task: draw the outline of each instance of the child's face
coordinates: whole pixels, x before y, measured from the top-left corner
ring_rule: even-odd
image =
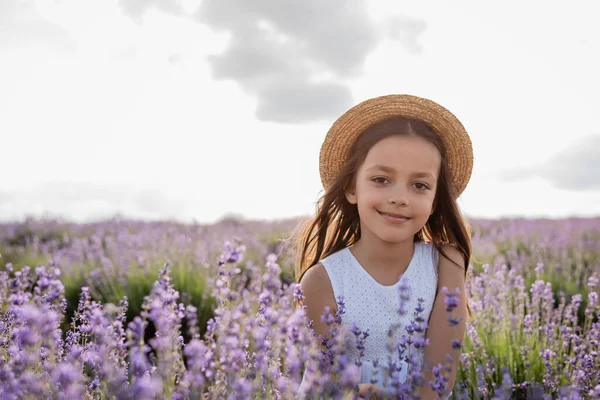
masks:
[[[440,153],[433,144],[420,137],[401,135],[394,135],[381,140],[371,148],[357,173],[354,187],[345,194],[351,204],[357,204],[362,235],[370,233],[382,240],[391,243],[400,242],[412,237],[424,226],[432,212],[441,160]]]

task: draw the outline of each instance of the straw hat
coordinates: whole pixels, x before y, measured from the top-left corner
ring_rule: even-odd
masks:
[[[330,188],[347,158],[351,145],[361,133],[371,126],[391,117],[403,117],[419,119],[428,124],[441,138],[446,150],[449,169],[458,197],[465,189],[471,176],[473,164],[473,157],[472,144],[467,132],[461,123],[450,111],[430,100],[410,95],[389,95],[373,98],[360,103],[349,110],[336,120],[328,132],[321,148],[319,161],[321,181],[326,191]]]

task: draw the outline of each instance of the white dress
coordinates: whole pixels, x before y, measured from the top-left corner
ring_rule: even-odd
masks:
[[[388,353],[386,346],[388,339],[388,329],[392,324],[399,323],[402,327],[395,332],[394,343],[398,343],[403,335],[410,336],[404,327],[414,321],[414,311],[417,307],[419,298],[423,299],[421,315],[426,323],[429,319],[437,289],[437,272],[439,255],[432,243],[416,242],[413,256],[404,274],[396,284],[388,286],[378,283],[361,265],[347,247],[321,260],[330,280],[335,298],[343,295],[345,306],[345,312],[342,316],[342,326],[350,330],[354,321],[360,330],[369,330],[369,336],[366,340],[364,354],[362,361],[360,383],[371,383],[371,378],[375,379],[375,385],[384,388],[391,389],[390,382],[385,386],[383,378],[390,375],[387,371],[388,363]],[[401,317],[398,312],[400,303],[399,287],[402,282],[408,287],[409,300],[405,304],[406,314]],[[424,350],[415,348],[411,345],[406,356],[416,356],[421,364],[423,363]],[[401,359],[400,381],[405,382],[407,378],[408,363]],[[305,372],[299,391],[301,398],[307,388]],[[358,355],[358,351],[354,345],[349,349],[354,361]],[[422,333],[413,332],[413,338],[425,337],[426,331]],[[372,360],[379,360],[378,371],[373,366]]]

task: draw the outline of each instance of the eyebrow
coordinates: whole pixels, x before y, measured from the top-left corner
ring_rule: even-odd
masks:
[[[417,172],[413,174],[415,177],[428,178],[435,178],[435,177],[432,173],[428,172]]]
[[[374,165],[374,166],[366,170],[367,171],[376,170],[380,170],[385,172],[392,173],[396,171],[392,168],[384,165]]]
[[[396,171],[391,167],[377,164],[372,167],[367,169],[366,171],[379,170],[389,173],[393,173]],[[412,175],[416,177],[424,178],[428,177],[433,179],[437,178],[433,174],[429,172],[420,171],[418,172],[414,172]]]

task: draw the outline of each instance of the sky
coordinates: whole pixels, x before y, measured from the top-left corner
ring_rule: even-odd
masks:
[[[472,1],[410,1],[365,0],[284,2],[272,0],[0,0],[0,221],[13,221],[31,217],[61,217],[80,223],[119,215],[138,219],[213,222],[229,214],[268,220],[310,215],[322,191],[318,168],[319,149],[330,125],[351,106],[367,98],[393,93],[406,93],[429,98],[449,109],[462,121],[472,140],[475,158],[472,179],[458,202],[466,216],[486,218],[600,216],[600,24],[596,24],[600,6],[597,1],[506,1],[499,3]]]

